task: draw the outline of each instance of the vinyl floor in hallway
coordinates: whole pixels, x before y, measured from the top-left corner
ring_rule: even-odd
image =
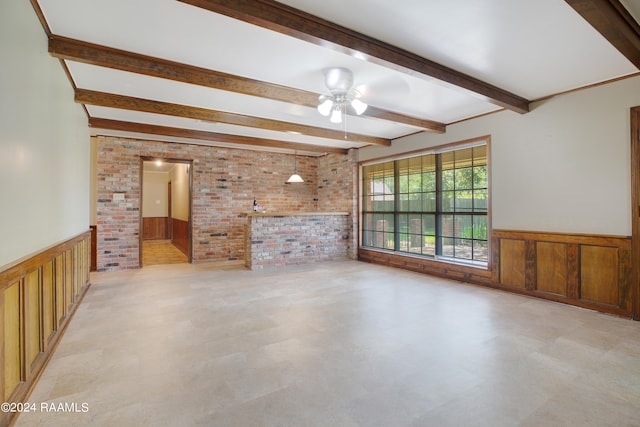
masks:
[[[572,307],[404,271],[352,261],[320,264],[268,271],[249,271],[238,265],[179,264],[92,275],[92,285],[29,401],[79,405],[79,412],[23,413],[16,426],[394,426],[640,426],[640,323]]]

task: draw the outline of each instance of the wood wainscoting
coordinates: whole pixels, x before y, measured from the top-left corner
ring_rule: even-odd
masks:
[[[190,250],[189,239],[189,222],[180,219],[172,218],[172,226],[173,232],[172,243],[190,259],[189,248]]]
[[[143,217],[142,222],[142,240],[164,240],[169,239],[168,217]]]
[[[97,271],[97,225],[92,225],[90,226],[91,236],[91,264],[90,271]]]
[[[490,269],[483,269],[395,253],[359,248],[359,260],[406,269],[452,279],[501,289],[626,317],[633,317],[632,266],[632,240],[628,237],[538,232],[499,230],[493,230]]]
[[[90,257],[91,253],[91,233],[88,231],[65,242],[58,244],[0,270],[0,361],[0,392],[3,402],[24,402],[51,356],[69,321],[89,286]],[[17,412],[0,412],[0,426],[8,426],[18,414]]]
[[[495,261],[492,269],[494,286],[530,295],[627,317],[632,316],[632,272],[631,257],[632,241],[629,237],[494,230],[492,235],[493,239],[492,256]]]

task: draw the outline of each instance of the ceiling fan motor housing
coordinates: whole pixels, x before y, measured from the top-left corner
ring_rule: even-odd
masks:
[[[327,87],[333,95],[341,93],[345,93],[349,91],[353,84],[353,73],[349,69],[341,67],[335,67],[327,70],[325,74],[325,83]]]

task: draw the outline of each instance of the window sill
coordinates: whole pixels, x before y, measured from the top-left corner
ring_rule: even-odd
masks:
[[[484,271],[491,271],[487,262],[471,261],[460,260],[458,259],[440,256],[433,257],[429,256],[418,255],[406,252],[402,252],[378,248],[359,246],[359,250],[371,251],[395,256],[404,257],[427,262],[446,264],[471,268]]]

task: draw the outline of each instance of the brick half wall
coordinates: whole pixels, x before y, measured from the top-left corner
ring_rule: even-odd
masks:
[[[252,269],[259,269],[313,263],[323,261],[335,261],[348,259],[349,242],[351,237],[351,217],[347,215],[326,215],[286,216],[258,216],[249,218],[247,265]]]

